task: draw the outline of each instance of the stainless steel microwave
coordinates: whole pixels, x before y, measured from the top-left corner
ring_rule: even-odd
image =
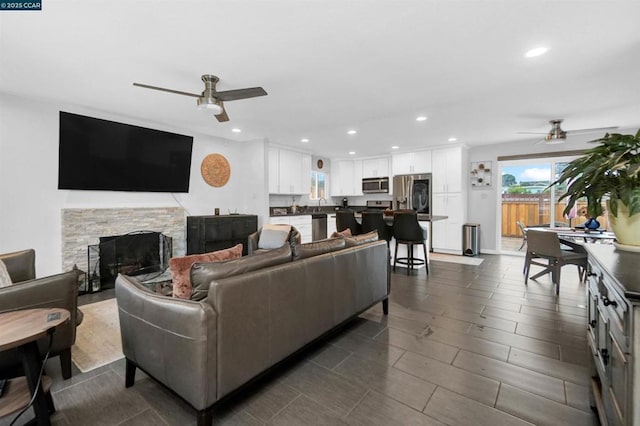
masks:
[[[389,177],[377,177],[375,178],[364,178],[362,181],[362,193],[389,193]]]

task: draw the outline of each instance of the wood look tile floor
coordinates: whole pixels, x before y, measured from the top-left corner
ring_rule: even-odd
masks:
[[[522,271],[524,258],[515,256],[482,255],[485,260],[479,267],[432,261],[428,278],[423,269],[406,276],[404,268],[393,273],[389,316],[382,315],[381,306],[375,306],[343,329],[232,399],[217,407],[214,425],[343,425],[598,425],[597,417],[590,408],[588,394],[589,372],[586,341],[585,290],[572,266],[564,268],[559,298],[547,277],[524,287]],[[179,398],[153,380],[138,371],[135,385],[127,390],[124,386],[124,360],[118,361],[87,373],[75,371],[72,380],[61,380],[58,359],[53,359],[46,368],[54,380],[52,391],[57,411],[52,417],[53,425],[195,425],[195,411]],[[33,414],[27,413],[17,424],[24,424]],[[0,426],[8,425],[11,419],[2,419]]]

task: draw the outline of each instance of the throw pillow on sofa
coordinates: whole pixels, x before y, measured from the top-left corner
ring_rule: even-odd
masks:
[[[346,247],[345,238],[331,238],[323,240],[297,245],[293,247],[293,260],[298,260],[342,249]]]
[[[330,238],[336,238],[347,237],[351,237],[352,235],[350,228],[346,228],[345,230],[339,232],[337,231],[333,232]]]
[[[1,260],[0,261],[0,288],[7,287],[13,285],[13,283],[6,267],[5,263]]]
[[[379,240],[377,230],[372,231],[367,233],[345,238],[346,247],[352,247]]]
[[[289,244],[282,245],[282,247],[264,252],[242,257],[237,259],[221,262],[208,263],[204,262],[196,262],[191,269],[191,281],[193,288],[191,296],[191,300],[202,300],[207,296],[211,282],[219,279],[241,274],[268,267],[289,262],[291,261],[291,248]]]
[[[267,224],[262,227],[258,243],[258,249],[265,249],[267,250],[280,248],[285,244],[291,231],[291,225],[281,224]]]
[[[169,260],[169,265],[172,273],[173,289],[173,297],[185,299],[190,299],[193,291],[190,278],[190,270],[192,265],[197,262],[218,262],[242,257],[243,245],[239,244],[231,248],[216,251],[208,253],[192,255],[181,257],[174,257]]]

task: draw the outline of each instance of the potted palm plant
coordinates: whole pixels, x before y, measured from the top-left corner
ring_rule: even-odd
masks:
[[[608,219],[618,242],[618,248],[627,248],[631,250],[640,250],[640,129],[635,135],[607,134],[602,138],[595,140],[599,145],[588,150],[585,155],[569,163],[555,182],[550,185],[568,183],[566,192],[558,200],[568,200],[563,214],[568,214],[579,199],[586,198],[588,216],[595,218],[603,214],[602,201],[607,201]]]

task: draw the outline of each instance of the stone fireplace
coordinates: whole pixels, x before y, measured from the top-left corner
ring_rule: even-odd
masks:
[[[171,207],[164,208],[119,208],[97,209],[62,209],[62,271],[71,270],[74,264],[84,271],[89,271],[87,246],[100,244],[100,238],[118,235],[122,235],[140,231],[154,231],[172,238],[173,256],[183,256],[186,251],[186,215],[183,208]]]

